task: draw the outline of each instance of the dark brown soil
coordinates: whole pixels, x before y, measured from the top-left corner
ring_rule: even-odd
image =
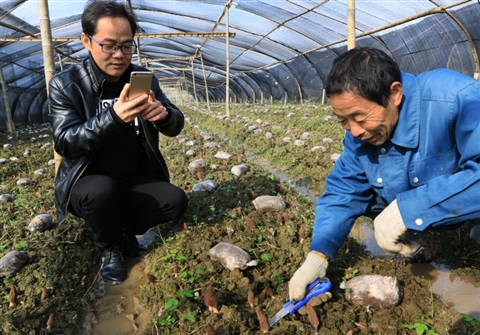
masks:
[[[319,132],[297,126],[292,119],[285,119],[285,115],[293,107],[298,116],[308,113],[321,119],[328,113],[305,107],[280,106],[285,123],[273,117],[273,107],[247,111],[239,108],[237,114],[250,116],[253,124],[258,117],[283,126],[279,139],[290,129],[296,138],[305,131],[311,132],[313,138],[332,137],[334,142],[325,153],[314,153],[279,141],[266,145],[265,134],[255,135],[240,124],[234,124],[242,139],[229,134],[231,121],[219,119],[186,107],[182,108],[189,120],[183,133],[187,140],[196,140],[198,145],[190,147],[180,138],[162,139],[161,145],[172,174],[172,182],[185,189],[190,198],[189,210],[180,220],[158,228],[158,237],[144,258],[146,283],[138,288],[140,303],[152,313],[150,323],[141,325],[142,334],[206,334],[209,324],[217,335],[238,334],[261,334],[256,309],[260,310],[269,317],[273,316],[288,298],[288,281],[302,263],[309,248],[313,218],[313,205],[309,199],[295,190],[293,182],[310,180],[309,189],[320,195],[324,177],[333,165],[329,155],[341,152],[341,131],[328,132],[323,123]],[[31,219],[42,211],[54,214],[53,199],[53,168],[46,165],[52,157],[51,149],[40,149],[50,138],[21,144],[2,135],[0,144],[13,143],[14,147],[0,150],[0,158],[19,157],[21,161],[0,165],[2,193],[11,193],[16,197],[14,202],[1,205],[1,256],[12,250],[27,250],[31,259],[18,273],[0,282],[3,297],[0,315],[0,334],[81,334],[85,316],[93,313],[100,257],[91,246],[91,232],[81,221],[70,217],[66,224],[43,233],[32,233],[25,229]],[[472,335],[480,332],[480,320],[465,317],[445,303],[445,298],[432,293],[430,279],[413,276],[404,264],[392,260],[373,258],[358,241],[346,242],[335,262],[331,263],[327,275],[332,283],[332,299],[314,308],[320,320],[319,334],[447,334]],[[402,284],[404,296],[400,304],[389,309],[350,305],[339,285],[342,281],[362,274],[396,275]],[[457,230],[431,234],[440,247],[434,259],[450,266],[456,271],[473,275],[480,283],[480,248],[470,240],[462,227]],[[237,245],[258,261],[258,265],[244,270],[228,270],[208,254],[210,248],[222,241]],[[267,334],[315,334],[307,316],[297,313],[280,320]],[[251,200],[260,195],[279,195],[288,205],[282,213],[257,213]],[[296,168],[290,182],[277,180],[271,171],[256,164],[256,158],[267,158],[272,167],[289,173]],[[220,187],[212,192],[193,193],[191,188],[201,180],[216,180]],[[204,157],[208,166],[202,173],[191,174],[187,169],[190,161]],[[218,302],[219,313],[212,313],[204,303],[204,292],[215,292]],[[251,168],[241,177],[234,176],[229,169],[241,161]],[[17,305],[9,308],[8,295],[12,285],[18,290]],[[23,177],[33,178],[34,185],[23,187],[16,185],[16,180]],[[220,149],[233,155],[226,163],[214,156]],[[216,141],[221,147],[213,149],[204,148],[204,143]],[[247,296],[250,289],[255,295],[254,307],[250,307]],[[39,167],[47,167],[47,174],[39,176],[32,174]],[[200,136],[201,131],[209,132],[215,139],[206,141]],[[51,329],[47,330],[47,320],[52,313],[55,317]],[[32,157],[21,156],[27,146],[32,148]],[[196,151],[195,158],[184,155],[189,148]],[[300,240],[300,230],[303,225],[306,232],[304,241]],[[49,293],[45,300],[40,299],[43,287]],[[266,288],[271,288],[273,295],[261,293]],[[277,217],[288,213],[288,221]],[[39,132],[49,134],[48,128]],[[31,135],[24,135],[25,142]],[[317,169],[317,174],[308,173]]]
[[[186,114],[198,127],[185,132],[187,139],[197,139],[198,157],[188,159],[172,168],[178,183],[188,190],[201,180],[215,179],[221,187],[212,193],[191,194],[191,206],[185,217],[169,230],[164,227],[160,244],[145,258],[151,265],[147,271],[160,279],[160,283],[146,285],[141,298],[157,315],[150,331],[160,334],[175,334],[204,333],[207,325],[213,326],[217,334],[261,334],[255,310],[260,309],[269,317],[273,316],[288,298],[288,280],[302,263],[309,248],[313,218],[313,204],[294,191],[289,183],[282,183],[272,177],[271,171],[259,168],[255,163],[255,158],[242,155],[243,149],[254,150],[265,141],[264,137],[248,134],[236,151],[218,139],[218,129],[227,129],[229,121],[218,122],[208,128],[204,127],[204,113],[186,110]],[[335,262],[330,265],[327,275],[332,282],[332,299],[316,309],[320,319],[320,334],[366,334],[423,334],[440,334],[471,334],[480,329],[478,321],[469,323],[455,310],[446,306],[443,298],[432,294],[429,278],[414,277],[405,265],[391,260],[373,258],[355,241],[346,253],[344,245]],[[345,300],[345,292],[338,287],[343,280],[361,274],[394,275],[398,277],[404,290],[404,298],[398,306],[384,309],[352,305]],[[449,264],[460,271],[473,272],[479,279],[479,246],[469,240],[463,229],[454,231],[430,234],[442,251],[436,254],[436,261]],[[208,255],[208,250],[220,241],[232,243],[248,251],[252,258],[260,260],[258,266],[240,270],[230,271]],[[289,222],[279,222],[277,213],[258,213],[250,200],[261,195],[280,195],[286,202]],[[268,332],[272,334],[314,334],[307,315],[293,315],[283,319]],[[199,157],[205,158],[210,167],[201,175],[190,175],[186,168],[188,162]],[[203,293],[214,291],[219,303],[219,313],[211,313],[203,302]],[[238,156],[252,168],[245,176],[235,177],[229,172],[232,165],[238,164]],[[208,150],[203,148],[205,142],[199,135],[202,130],[215,135],[221,148]],[[189,147],[168,142],[169,159],[177,161]],[[231,153],[232,158],[225,167],[213,156],[219,149]],[[255,293],[255,306],[251,308],[247,299],[249,289]],[[260,297],[264,288],[271,288],[275,296]],[[328,151],[320,164],[332,167]],[[169,310],[164,305],[173,300],[178,300],[178,306]],[[302,226],[306,227],[305,241],[300,242],[299,231]],[[300,161],[307,160],[298,150],[286,149],[298,154]],[[180,273],[176,279],[173,269],[175,263]],[[266,118],[263,112],[250,117]],[[248,226],[247,216],[253,221],[254,227]],[[293,128],[293,133],[301,134],[302,130]]]

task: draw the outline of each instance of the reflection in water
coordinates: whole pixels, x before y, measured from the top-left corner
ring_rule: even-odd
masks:
[[[409,266],[413,275],[425,276],[425,278],[432,278],[432,291],[441,296],[442,301],[446,302],[449,298],[453,303],[453,307],[461,313],[464,313],[476,318],[480,317],[480,285],[474,281],[473,277],[466,275],[457,275],[451,272],[446,266],[432,262],[429,264],[412,264]]]
[[[144,271],[144,261],[140,258],[135,259],[127,259],[126,264],[129,272],[126,280],[118,285],[107,285],[100,283],[96,294],[100,296],[94,311],[96,322],[91,326],[92,330],[88,334],[97,335],[127,335],[142,334],[151,317],[151,312],[142,306],[138,298],[140,289],[146,282],[146,277]],[[156,232],[154,227],[143,235],[137,237],[140,244],[147,247],[154,242]]]
[[[92,326],[92,335],[121,335],[142,334],[141,328],[147,324],[150,317],[149,312],[140,305],[138,298],[140,286],[145,284],[146,280],[143,270],[144,265],[142,259],[133,259],[126,262],[129,269],[129,274],[126,280],[118,285],[100,285],[99,292],[104,288],[105,295],[100,299],[95,307],[95,313],[97,322]]]
[[[444,265],[431,262],[432,263],[412,264],[407,265],[413,275],[423,277],[431,282],[432,286],[432,292],[439,295],[445,303],[449,298],[453,302],[453,306],[458,312],[470,315],[475,318],[480,317],[480,286],[470,275],[457,275],[451,272],[449,268]],[[366,246],[366,250],[370,252],[374,257],[391,258],[392,256],[386,253],[378,246],[374,237],[373,226],[366,224],[362,224],[362,229],[354,238],[363,242]]]

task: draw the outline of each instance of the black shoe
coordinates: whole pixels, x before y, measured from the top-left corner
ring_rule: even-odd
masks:
[[[121,252],[117,249],[112,250],[106,250],[102,252],[102,266],[100,272],[103,278],[107,283],[112,284],[118,284],[125,280],[127,276],[127,270]]]
[[[122,253],[124,257],[129,258],[135,258],[144,255],[146,252],[146,248],[145,248],[139,244],[137,239],[135,235],[125,234],[123,238]]]

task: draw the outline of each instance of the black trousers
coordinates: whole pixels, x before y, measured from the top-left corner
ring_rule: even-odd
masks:
[[[156,225],[170,221],[179,217],[187,210],[188,198],[184,191],[168,182],[153,177],[136,177],[125,183],[120,184],[108,176],[102,175],[87,175],[78,180],[72,190],[68,210],[73,214],[84,219],[91,227],[94,233],[94,243],[99,250],[110,250],[116,247],[121,247],[124,234],[140,235]]]

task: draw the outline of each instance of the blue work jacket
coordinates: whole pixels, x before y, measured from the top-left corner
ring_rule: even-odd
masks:
[[[319,197],[315,207],[315,218],[311,249],[318,251],[333,259],[344,242],[356,219],[377,207],[377,214],[396,198],[404,223],[408,229],[422,231],[430,227],[447,227],[467,220],[480,219],[480,82],[463,74],[445,69],[439,69],[416,75],[402,72],[403,99],[399,109],[399,119],[391,138],[378,147],[355,138],[348,130],[343,141],[344,150],[326,180],[326,192]]]

